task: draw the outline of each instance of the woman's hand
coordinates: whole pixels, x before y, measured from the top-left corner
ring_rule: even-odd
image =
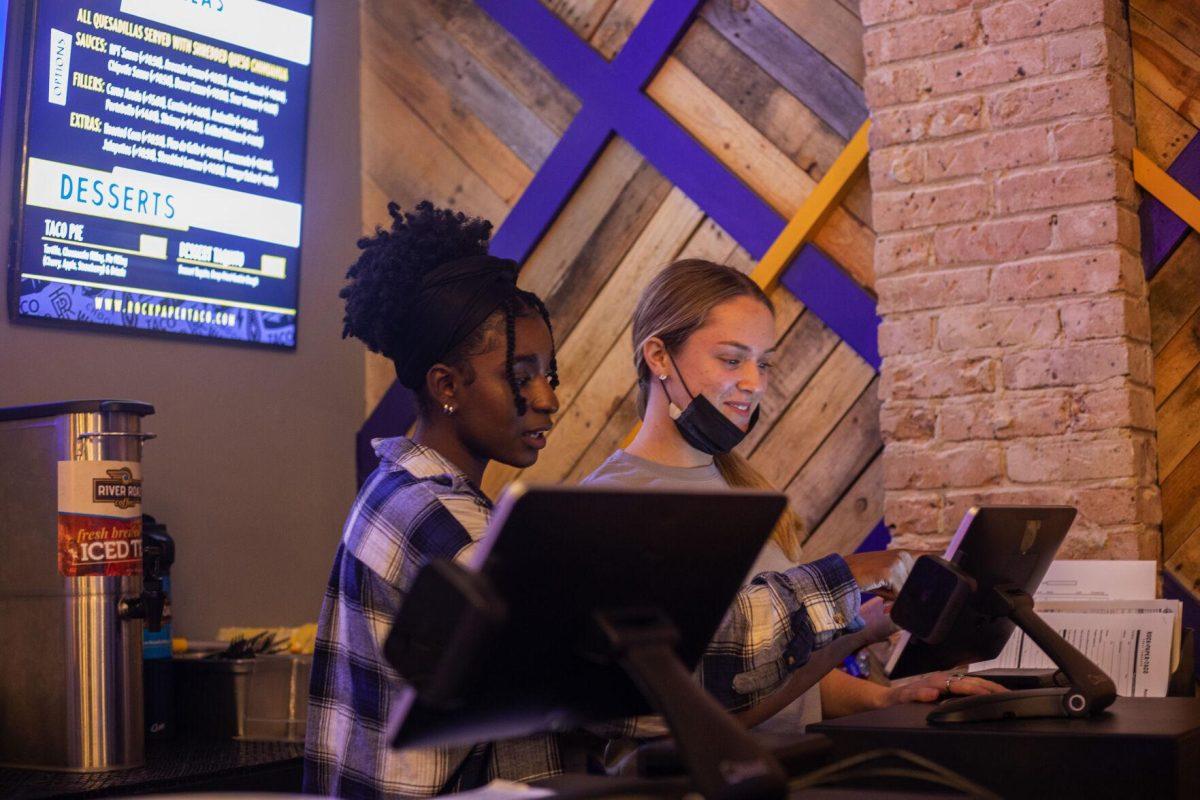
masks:
[[[866,625],[862,632],[866,640],[865,644],[871,644],[888,639],[898,628],[890,617],[891,603],[886,603],[880,598],[876,597],[863,604],[860,608],[860,614]]]
[[[981,678],[965,676],[960,673],[950,672],[936,672],[924,675],[910,682],[890,687],[881,704],[885,707],[898,704],[916,702],[931,703],[948,696],[966,696],[1002,693],[1010,691],[999,684]]]

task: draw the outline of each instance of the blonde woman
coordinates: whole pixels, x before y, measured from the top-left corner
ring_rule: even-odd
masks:
[[[593,485],[680,487],[721,491],[732,487],[773,488],[744,458],[732,452],[759,419],[759,403],[767,387],[775,344],[774,308],[768,297],[745,275],[729,267],[694,259],[672,263],[647,286],[635,311],[632,329],[642,425],[632,443],[615,453],[583,482]],[[950,680],[944,674],[899,687],[886,687],[855,678],[834,669],[847,655],[895,631],[880,600],[860,606],[860,592],[871,591],[892,599],[906,578],[913,556],[901,550],[828,557],[801,564],[799,522],[790,512],[781,519],[700,664],[698,676],[706,687],[747,725],[797,732],[823,716],[837,716],[901,702],[936,700],[946,688],[956,694],[979,694],[1002,690],[997,684],[975,679]]]

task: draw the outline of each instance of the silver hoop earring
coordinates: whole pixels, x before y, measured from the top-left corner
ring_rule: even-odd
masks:
[[[443,405],[443,410],[445,414],[449,416],[454,414],[456,411],[456,407],[453,405],[448,403]]]

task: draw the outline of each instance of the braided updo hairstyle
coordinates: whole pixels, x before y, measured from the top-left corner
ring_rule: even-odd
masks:
[[[386,209],[392,221],[389,230],[378,226],[373,234],[358,239],[360,256],[347,272],[348,283],[338,294],[346,302],[342,336],[360,339],[369,349],[397,362],[411,343],[406,341],[403,321],[413,313],[423,277],[443,264],[487,253],[492,223],[422,201],[410,212],[402,212],[398,204],[390,201]],[[506,376],[512,390],[519,415],[525,413],[525,404],[513,370],[516,317],[541,316],[553,336],[549,315],[543,302],[533,293],[518,289],[501,308],[440,359],[443,364],[463,368],[469,384],[474,378],[465,359],[489,349],[492,333],[503,333],[506,338]],[[427,411],[431,405],[427,390],[422,386],[416,393],[420,410]],[[558,386],[556,357],[552,349],[549,374],[552,387]]]

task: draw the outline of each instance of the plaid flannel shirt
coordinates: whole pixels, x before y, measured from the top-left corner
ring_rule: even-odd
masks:
[[[860,630],[864,624],[859,615],[860,589],[844,559],[840,555],[832,554],[818,560],[793,567],[783,572],[765,572],[754,577],[750,584],[741,590],[703,655],[696,674],[706,688],[730,711],[737,712],[751,708],[781,686],[790,672],[807,663],[813,651],[824,646],[843,633]]]
[[[496,777],[525,782],[560,774],[573,754],[564,752],[562,736],[544,735],[465,747],[394,750],[388,744],[385,731],[390,711],[405,684],[382,656],[382,646],[396,613],[420,569],[431,560],[448,557],[464,562],[484,532],[492,511],[491,503],[460,471],[434,451],[399,437],[372,442],[382,463],[364,484],[347,519],[320,615],[312,669],[303,783],[307,792],[351,798],[382,798],[431,795],[477,787]]]

